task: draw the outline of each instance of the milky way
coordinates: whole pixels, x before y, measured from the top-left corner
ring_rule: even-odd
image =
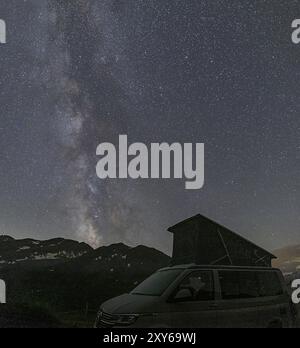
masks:
[[[171,239],[166,230],[168,226],[197,213],[205,214],[269,249],[300,242],[300,192],[299,187],[300,161],[300,99],[299,95],[300,47],[291,43],[291,22],[299,16],[298,1],[248,0],[241,1],[203,0],[180,1],[104,0],[100,1],[6,0],[0,4],[0,17],[6,20],[8,31],[8,43],[0,46],[0,149],[0,226],[1,232],[18,237],[48,238],[62,236],[83,240],[95,246],[121,241],[130,245],[143,244],[170,251]],[[95,169],[97,144],[106,141],[117,144],[119,134],[127,134],[130,142],[204,142],[206,150],[205,187],[197,192],[186,191],[181,181],[98,180]]]

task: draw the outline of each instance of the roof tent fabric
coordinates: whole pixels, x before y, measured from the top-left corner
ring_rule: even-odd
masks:
[[[201,265],[224,265],[243,266],[272,267],[272,259],[277,258],[267,251],[217,223],[201,215],[196,215],[169,228],[168,231],[172,232],[174,236],[173,243],[172,265],[195,263]]]

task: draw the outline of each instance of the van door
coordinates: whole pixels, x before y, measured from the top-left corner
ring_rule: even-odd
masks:
[[[194,271],[188,274],[175,290],[168,302],[167,309],[169,320],[172,327],[181,328],[202,328],[215,327],[217,323],[215,296],[214,275],[212,271],[198,270],[199,271]]]
[[[273,270],[271,271],[260,271],[257,273],[262,304],[261,316],[259,317],[263,320],[262,325],[265,327],[288,327],[292,326],[293,322],[291,302],[291,299],[288,294],[283,279],[282,275],[280,271]]]
[[[269,271],[237,270],[223,270],[218,272],[221,292],[221,299],[218,303],[218,327],[267,327],[271,325],[285,325],[286,319],[282,309],[282,297],[283,291],[277,276],[276,272]]]

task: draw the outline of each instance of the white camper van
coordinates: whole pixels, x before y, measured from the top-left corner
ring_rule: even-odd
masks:
[[[157,271],[134,289],[131,293],[116,297],[102,304],[95,323],[95,327],[100,328],[124,327],[141,328],[183,328],[222,327],[293,327],[296,313],[287,290],[282,274],[279,270],[271,268],[224,266],[210,266],[185,265],[167,268]]]

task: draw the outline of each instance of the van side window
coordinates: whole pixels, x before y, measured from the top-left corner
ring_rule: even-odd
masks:
[[[247,299],[261,297],[277,296],[282,294],[282,288],[278,277],[275,272],[253,271],[220,271],[219,276],[221,288],[222,298],[225,299]]]
[[[233,299],[250,298],[254,298],[259,296],[257,277],[256,278],[255,272],[226,271],[221,271],[223,272],[219,272],[219,276],[221,288],[222,296],[223,299]]]
[[[264,297],[277,296],[282,295],[283,293],[282,285],[281,284],[278,276],[276,272],[259,272],[258,274],[258,278],[260,291],[260,295]]]
[[[183,300],[186,301],[205,301],[214,300],[214,292],[213,273],[210,271],[194,271],[187,276],[178,287],[178,290],[183,289],[187,289],[190,293],[190,297]]]

